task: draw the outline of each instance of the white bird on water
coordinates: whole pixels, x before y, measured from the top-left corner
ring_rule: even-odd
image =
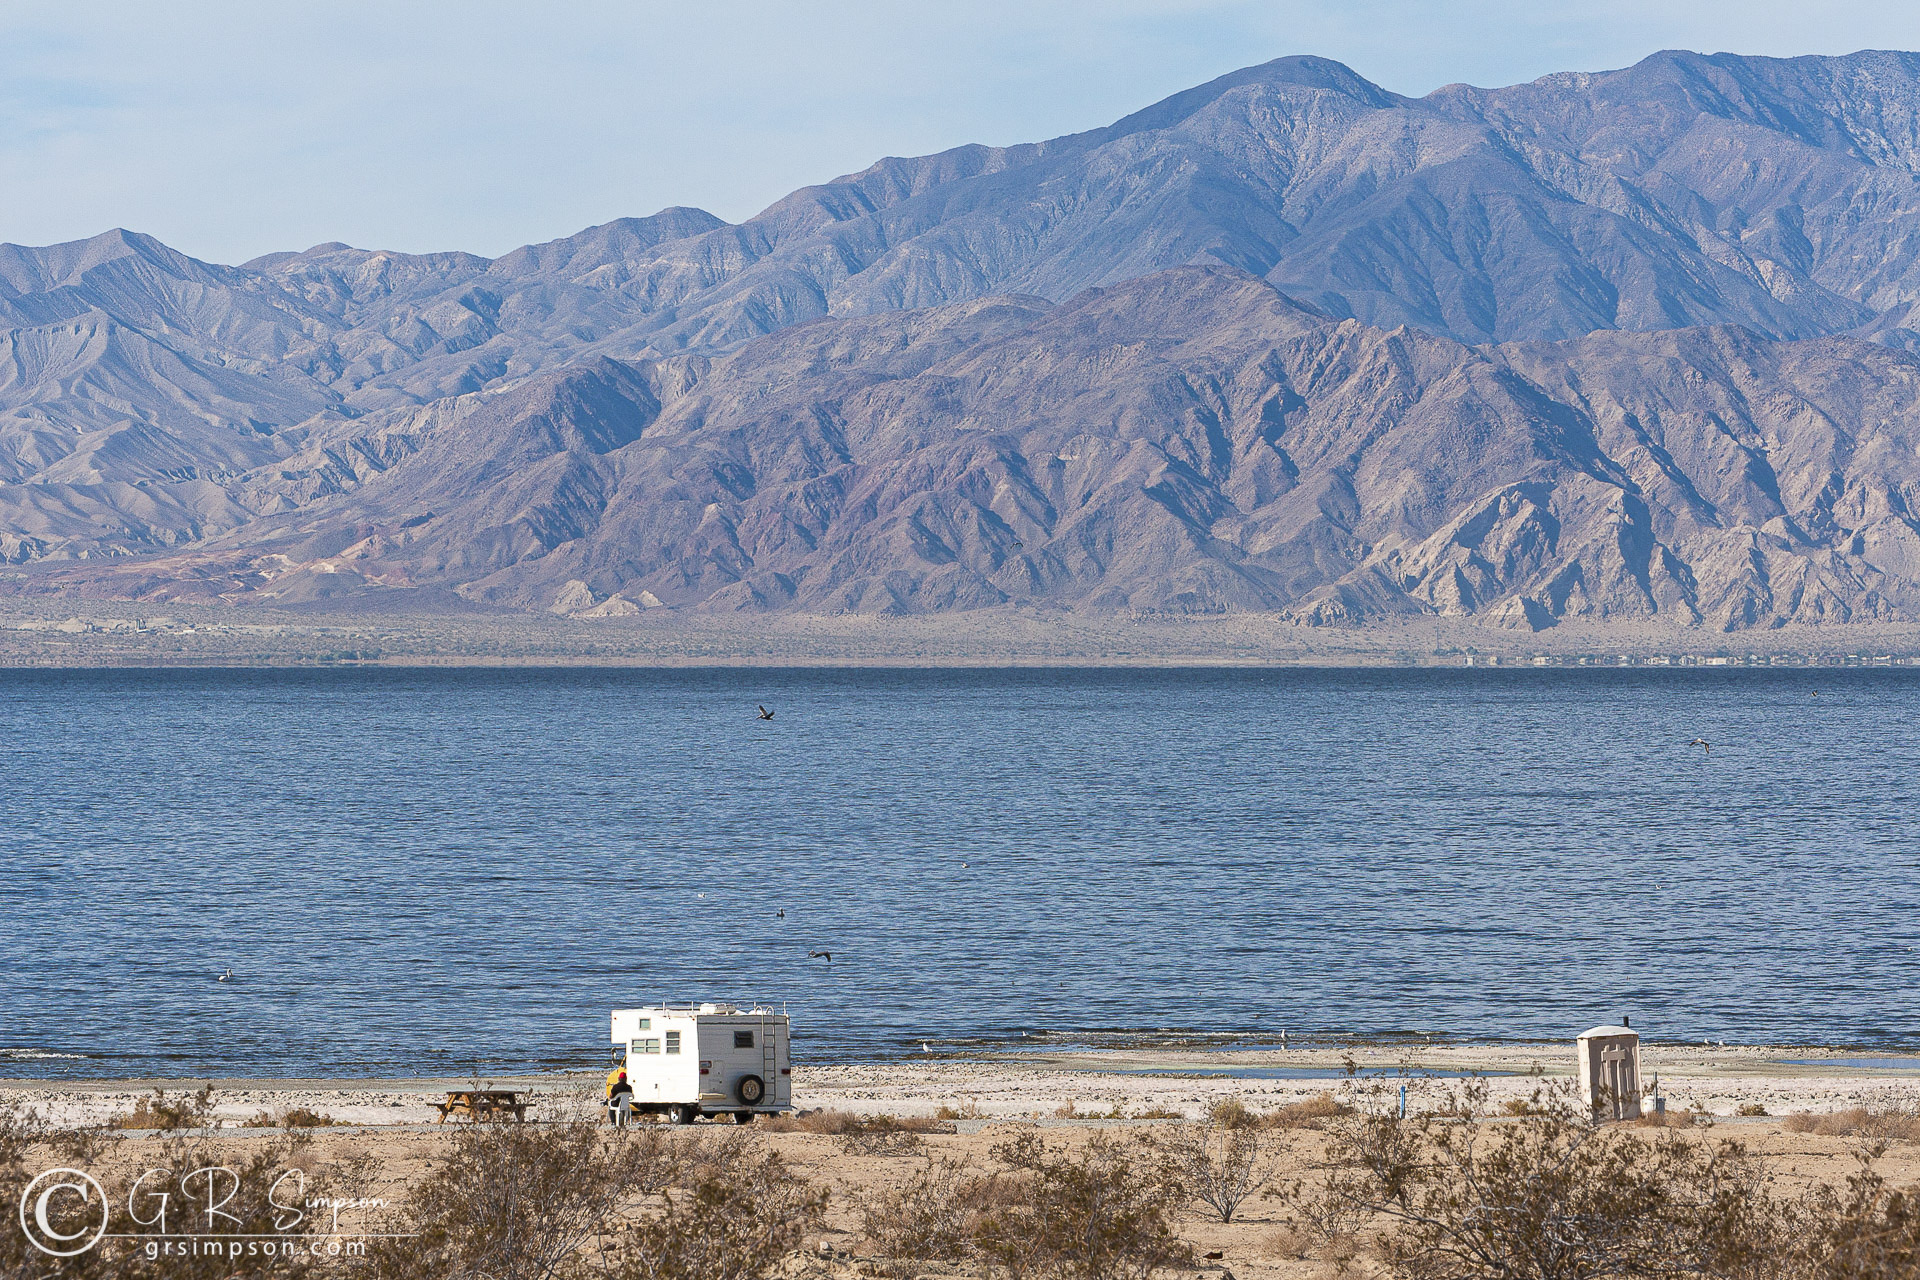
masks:
[[[230,980],[233,976],[233,972],[229,966],[224,972],[217,976],[216,980],[220,982],[225,982]]]
[[[931,1053],[932,1051],[929,1043],[923,1040],[923,1052]]]

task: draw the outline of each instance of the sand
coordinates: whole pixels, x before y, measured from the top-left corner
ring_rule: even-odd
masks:
[[[864,1114],[927,1116],[945,1108],[979,1119],[1054,1121],[1069,1106],[1075,1114],[1135,1116],[1144,1111],[1198,1117],[1223,1098],[1234,1096],[1265,1110],[1320,1093],[1407,1089],[1411,1108],[1432,1105],[1470,1073],[1482,1073],[1494,1106],[1572,1073],[1571,1045],[1439,1045],[1198,1051],[1155,1049],[923,1058],[899,1062],[794,1067],[794,1103],[801,1108],[837,1108]],[[1758,1105],[1771,1115],[1920,1103],[1920,1059],[1833,1049],[1643,1045],[1642,1069],[1650,1082],[1656,1075],[1668,1106],[1732,1119],[1743,1106]],[[355,1080],[216,1080],[216,1117],[229,1123],[290,1106],[308,1107],[351,1125],[421,1125],[438,1119],[432,1103],[477,1082],[465,1077]],[[123,1113],[152,1088],[191,1092],[209,1081],[183,1080],[0,1081],[0,1100],[25,1101],[62,1126],[96,1124]],[[484,1085],[527,1090],[549,1112],[571,1100],[590,1098],[602,1079],[596,1071],[491,1077]],[[1340,1077],[1348,1058],[1366,1075],[1353,1082]],[[1262,1078],[1277,1073],[1321,1073],[1321,1078]]]

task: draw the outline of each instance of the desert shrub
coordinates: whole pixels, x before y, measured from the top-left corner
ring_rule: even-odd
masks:
[[[427,1275],[440,1280],[545,1280],[579,1274],[586,1257],[606,1251],[608,1229],[619,1210],[631,1199],[660,1192],[688,1165],[688,1146],[656,1126],[611,1132],[585,1119],[540,1125],[474,1125],[455,1130],[445,1156],[427,1177],[414,1185],[387,1224],[400,1239],[379,1241],[369,1252],[366,1269],[371,1275],[404,1280]]]
[[[210,1083],[194,1093],[169,1097],[164,1089],[156,1088],[150,1096],[138,1099],[132,1109],[109,1122],[109,1127],[127,1130],[160,1130],[167,1131],[207,1127],[211,1124],[215,1101],[214,1087]]]
[[[25,1170],[26,1155],[29,1149],[44,1139],[49,1131],[37,1113],[23,1104],[14,1102],[0,1102],[0,1176],[17,1175]]]
[[[709,1166],[685,1185],[665,1190],[665,1206],[630,1233],[608,1265],[608,1272],[628,1280],[761,1280],[783,1266],[786,1258],[801,1245],[804,1233],[823,1218],[828,1194],[788,1167],[777,1154],[762,1149],[732,1160],[727,1167]]]
[[[17,1205],[30,1177],[28,1154],[45,1132],[37,1115],[21,1103],[0,1102],[0,1206],[10,1214]],[[29,1268],[36,1260],[23,1234],[10,1223],[0,1224],[0,1276],[31,1275]]]
[[[1053,1151],[1030,1129],[991,1148],[1004,1170],[976,1174],[951,1161],[937,1161],[898,1188],[878,1194],[861,1205],[863,1231],[891,1274],[914,1274],[913,1263],[967,1261],[993,1268],[996,1275],[1064,1280],[1135,1280],[1159,1268],[1189,1262],[1191,1252],[1173,1234],[1172,1217],[1182,1195],[1168,1180],[1157,1148],[1143,1139],[1124,1145],[1099,1134],[1077,1150]]]
[[[337,1226],[348,1230],[366,1226],[366,1217],[347,1208],[337,1215],[314,1202],[338,1200],[353,1203],[365,1197],[378,1164],[367,1156],[343,1160],[339,1169],[320,1170],[311,1158],[309,1137],[293,1134],[244,1148],[244,1153],[204,1138],[180,1136],[169,1139],[157,1157],[142,1152],[141,1164],[166,1170],[163,1193],[170,1196],[169,1215],[156,1221],[162,1203],[151,1182],[124,1189],[115,1210],[137,1207],[144,1222],[131,1222],[125,1229],[141,1234],[190,1231],[230,1237],[224,1253],[204,1251],[190,1258],[141,1258],[132,1273],[203,1280],[219,1277],[322,1273],[329,1269],[326,1259],[256,1251],[263,1237],[294,1238],[308,1244],[322,1239]],[[234,1194],[220,1208],[239,1220],[210,1217],[205,1206],[208,1195],[219,1197],[221,1179]],[[216,1170],[222,1167],[233,1169],[230,1179]],[[126,1243],[137,1251],[142,1245],[137,1238]]]
[[[345,1172],[312,1173],[304,1136],[278,1138],[237,1151],[204,1138],[175,1133],[159,1143],[138,1143],[138,1161],[117,1161],[111,1169],[79,1157],[100,1154],[99,1134],[88,1134],[78,1147],[63,1134],[41,1128],[27,1148],[8,1154],[7,1119],[0,1119],[0,1192],[16,1207],[30,1172],[57,1167],[79,1168],[96,1175],[106,1195],[108,1237],[88,1252],[58,1261],[35,1250],[17,1225],[0,1232],[0,1275],[88,1280],[92,1277],[213,1279],[217,1277],[298,1276],[325,1271],[329,1259],[308,1252],[333,1228],[332,1214],[312,1207],[311,1200],[359,1199],[368,1165],[353,1161]],[[84,1232],[95,1225],[97,1209],[70,1196],[51,1202],[53,1225],[62,1232]],[[200,1235],[193,1250],[164,1252],[163,1236]]]
[[[107,1151],[117,1144],[120,1139],[105,1124],[69,1129],[48,1129],[41,1144],[50,1157],[53,1164],[86,1169],[98,1164]],[[43,1159],[42,1164],[50,1163]]]
[[[1318,1127],[1326,1121],[1353,1113],[1353,1107],[1337,1100],[1331,1093],[1324,1092],[1282,1107],[1261,1120],[1266,1127],[1284,1129],[1307,1127]]]
[[[338,1123],[332,1117],[305,1107],[289,1106],[275,1112],[263,1110],[242,1122],[244,1128],[308,1128],[333,1126]]]
[[[1006,1208],[1020,1192],[1013,1181],[1002,1174],[973,1174],[957,1162],[939,1159],[901,1185],[873,1196],[860,1205],[862,1233],[889,1270],[912,1271],[914,1262],[960,1262],[974,1253],[988,1214]]]
[[[1907,1280],[1920,1274],[1920,1186],[1893,1191],[1872,1166],[1881,1151],[1877,1147],[1861,1153],[1861,1167],[1840,1189],[1819,1185],[1786,1214],[1780,1238],[1793,1241],[1780,1275],[1788,1280]]]
[[[849,1129],[836,1136],[836,1143],[843,1154],[869,1156],[901,1156],[914,1154],[924,1146],[921,1134],[933,1127],[929,1125],[911,1125],[886,1116],[877,1116],[863,1124]]]
[[[1644,1128],[1671,1129],[1710,1128],[1713,1122],[1710,1114],[1686,1109],[1670,1109],[1662,1112],[1644,1111],[1633,1123],[1635,1127]]]
[[[1230,1096],[1214,1102],[1208,1111],[1208,1122],[1212,1127],[1224,1129],[1247,1129],[1258,1123],[1259,1119],[1238,1096]]]
[[[1393,1110],[1347,1117],[1330,1129],[1330,1175],[1319,1189],[1297,1184],[1283,1193],[1301,1222],[1318,1225],[1327,1243],[1346,1241],[1367,1222],[1375,1228],[1374,1252],[1392,1273],[1414,1280],[1465,1280],[1496,1276],[1548,1280],[1597,1280],[1601,1277],[1667,1277],[1685,1274],[1736,1275],[1773,1244],[1762,1167],[1736,1143],[1714,1145],[1670,1135],[1650,1141],[1618,1127],[1596,1124],[1565,1085],[1535,1092],[1527,1115],[1511,1122],[1478,1125],[1470,1119],[1484,1109],[1485,1085],[1474,1084],[1445,1113],[1402,1118]]]
[[[1764,1117],[1769,1115],[1766,1106],[1758,1103],[1747,1103],[1739,1106],[1736,1113],[1739,1117]]]
[[[800,1132],[833,1136],[842,1154],[868,1156],[893,1156],[913,1154],[922,1147],[922,1135],[930,1133],[952,1133],[955,1129],[938,1118],[877,1116],[865,1117],[839,1110],[816,1110],[793,1115],[773,1117],[763,1128],[770,1132]]]
[[[1231,1129],[1259,1128],[1268,1129],[1290,1129],[1317,1126],[1325,1120],[1352,1113],[1353,1107],[1339,1101],[1329,1093],[1322,1093],[1284,1106],[1272,1112],[1264,1113],[1253,1111],[1239,1096],[1231,1096],[1216,1102],[1209,1108],[1207,1119],[1211,1125]],[[1179,1119],[1177,1112],[1160,1114]]]
[[[1139,1109],[1132,1114],[1131,1118],[1138,1120],[1184,1120],[1187,1116],[1181,1111],[1156,1105]]]
[[[1870,1140],[1920,1142],[1920,1113],[1909,1107],[1876,1108],[1859,1107],[1826,1113],[1795,1113],[1784,1118],[1783,1127],[1791,1132],[1838,1137],[1862,1137]]]
[[[1076,1151],[1054,1152],[1031,1130],[991,1149],[995,1158],[1010,1167],[1016,1196],[980,1215],[973,1248],[984,1259],[1016,1277],[1045,1276],[1052,1280],[1142,1280],[1157,1268],[1184,1265],[1192,1259],[1190,1249],[1173,1234],[1172,1217],[1182,1195],[1164,1176],[1164,1167],[1149,1144],[1121,1144],[1100,1133]]]
[[[1259,1246],[1262,1252],[1270,1256],[1286,1259],[1303,1259],[1308,1257],[1313,1247],[1313,1238],[1295,1226],[1281,1226],[1267,1233],[1261,1240]]]
[[[1230,1224],[1243,1203],[1262,1190],[1274,1177],[1278,1153],[1273,1136],[1248,1122],[1235,1125],[1222,1121],[1217,1108],[1215,1120],[1202,1125],[1179,1126],[1154,1137],[1168,1180],[1194,1205],[1203,1206],[1223,1224]]]
[[[1664,1132],[1652,1137],[1594,1120],[1564,1083],[1538,1091],[1521,1117],[1484,1124],[1485,1086],[1469,1085],[1438,1111],[1403,1119],[1390,1108],[1344,1117],[1331,1125],[1325,1181],[1317,1187],[1298,1182],[1279,1193],[1290,1209],[1289,1225],[1339,1270],[1356,1256],[1361,1233],[1371,1233],[1371,1251],[1388,1273],[1402,1280],[1677,1280],[1681,1277],[1752,1280],[1908,1280],[1920,1274],[1920,1188],[1893,1189],[1874,1169],[1884,1141],[1862,1150],[1860,1170],[1839,1189],[1822,1184],[1793,1199],[1775,1194],[1768,1165],[1734,1141],[1711,1142],[1698,1133]],[[1843,1118],[1826,1122],[1837,1133],[1851,1123]]]
[[[873,1132],[952,1133],[953,1129],[942,1121],[953,1117],[906,1117],[880,1116],[864,1117],[850,1112],[833,1109],[817,1109],[790,1114],[771,1116],[759,1127],[768,1132],[799,1132],[839,1137],[850,1133]]]
[[[836,1136],[859,1127],[863,1122],[863,1118],[853,1113],[835,1109],[816,1109],[764,1117],[759,1126],[765,1132],[795,1132]]]
[[[752,1162],[766,1150],[766,1144],[759,1134],[751,1130],[728,1128],[685,1134],[676,1148],[670,1140],[662,1144],[668,1151],[667,1166],[671,1174],[670,1185],[685,1188],[704,1180],[726,1177],[736,1168]],[[648,1190],[663,1189],[667,1184],[656,1181]]]

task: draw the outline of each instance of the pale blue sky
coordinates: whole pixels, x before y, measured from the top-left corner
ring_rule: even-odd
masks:
[[[644,0],[168,0],[6,0],[0,7],[0,240],[39,245],[122,226],[149,232],[196,256],[226,262],[327,240],[414,251],[457,248],[487,254],[672,204],[698,205],[737,222],[795,187],[862,168],[881,155],[926,153],[967,142],[1024,142],[1104,124],[1155,99],[1241,66],[1296,52],[1333,56],[1394,91],[1418,95],[1446,83],[1509,84],[1559,70],[1616,68],[1665,47],[1787,55],[1920,46],[1920,6],[1904,3],[1672,0],[1569,4],[1546,0],[1058,0],[836,0],[691,0],[673,5]]]

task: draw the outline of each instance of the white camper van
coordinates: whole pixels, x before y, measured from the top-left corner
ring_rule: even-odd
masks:
[[[763,1008],[742,1010],[730,1005],[710,1003],[684,1006],[664,1006],[612,1011],[611,1043],[623,1052],[634,1112],[664,1114],[678,1123],[691,1123],[701,1115],[732,1114],[738,1123],[748,1123],[755,1114],[791,1110],[791,1070],[788,1016]]]

